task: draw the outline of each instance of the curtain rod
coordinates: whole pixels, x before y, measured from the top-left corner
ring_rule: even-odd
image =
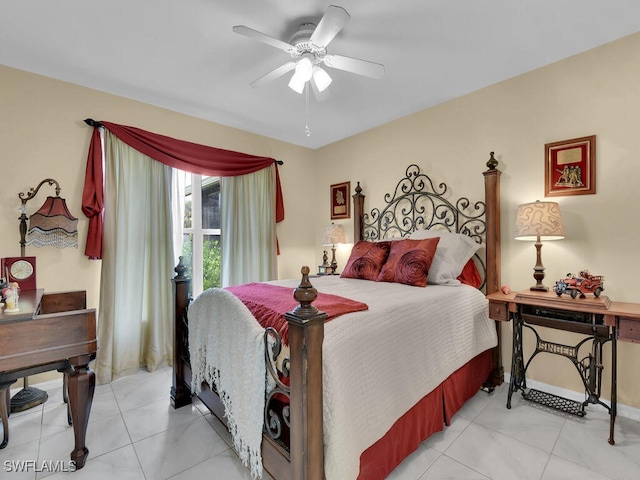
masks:
[[[83,121],[86,123],[86,124],[95,128],[100,128],[104,126],[98,121],[96,121],[90,118],[88,118]]]
[[[88,118],[84,120],[85,123],[90,126],[96,128],[101,128],[104,126],[98,121],[96,121],[90,118]],[[274,160],[277,165],[282,165],[285,163],[281,160]]]

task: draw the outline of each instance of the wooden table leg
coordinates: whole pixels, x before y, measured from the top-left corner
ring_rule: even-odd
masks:
[[[611,446],[615,444],[614,433],[614,429],[617,412],[617,336],[615,325],[611,330],[612,346],[611,350],[612,360],[611,385],[610,414],[610,429],[608,442]]]
[[[9,438],[9,428],[8,419],[10,412],[10,386],[17,380],[11,380],[13,381],[5,382],[0,384],[0,419],[2,424],[3,430],[3,438],[0,444],[0,449],[3,449],[7,446]]]
[[[67,407],[67,417],[68,425],[71,426],[73,425],[71,414],[71,410],[69,400],[69,390],[68,386],[69,382],[69,375],[74,370],[70,369],[66,369],[64,370],[59,370],[59,372],[63,373],[63,400]]]
[[[89,363],[91,359],[91,355],[84,355],[69,359],[69,361],[74,371],[68,374],[68,397],[73,425],[75,440],[75,448],[71,453],[71,460],[75,462],[76,469],[80,469],[84,466],[89,451],[85,446],[86,433],[91,407],[95,389],[95,374],[89,367]]]

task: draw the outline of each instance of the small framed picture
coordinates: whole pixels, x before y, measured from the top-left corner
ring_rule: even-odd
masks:
[[[346,219],[350,218],[350,182],[346,182],[342,183],[336,184],[330,186],[331,206],[331,219]]]
[[[596,153],[596,135],[551,143],[545,145],[545,197],[596,194],[596,173],[595,169]]]

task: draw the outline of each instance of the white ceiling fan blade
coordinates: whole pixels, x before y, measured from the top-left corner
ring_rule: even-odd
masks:
[[[310,42],[316,46],[324,48],[337,34],[346,24],[350,20],[350,15],[341,7],[330,5],[314,31],[310,38]]]
[[[239,34],[262,42],[287,52],[290,53],[294,50],[293,46],[283,41],[258,31],[242,25],[238,25],[233,27],[233,31]]]
[[[250,85],[254,87],[260,87],[265,85],[280,77],[288,72],[296,68],[296,62],[291,61],[280,66],[268,73],[254,81]]]
[[[381,64],[353,58],[339,55],[329,54],[324,57],[324,62],[327,66],[376,79],[379,79],[383,77],[385,72],[385,67]]]

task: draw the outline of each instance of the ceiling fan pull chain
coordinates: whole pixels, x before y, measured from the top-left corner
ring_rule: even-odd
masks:
[[[306,124],[305,133],[307,137],[309,137],[311,133],[308,125],[309,121],[309,86],[308,81],[305,87],[305,92],[306,114]]]

